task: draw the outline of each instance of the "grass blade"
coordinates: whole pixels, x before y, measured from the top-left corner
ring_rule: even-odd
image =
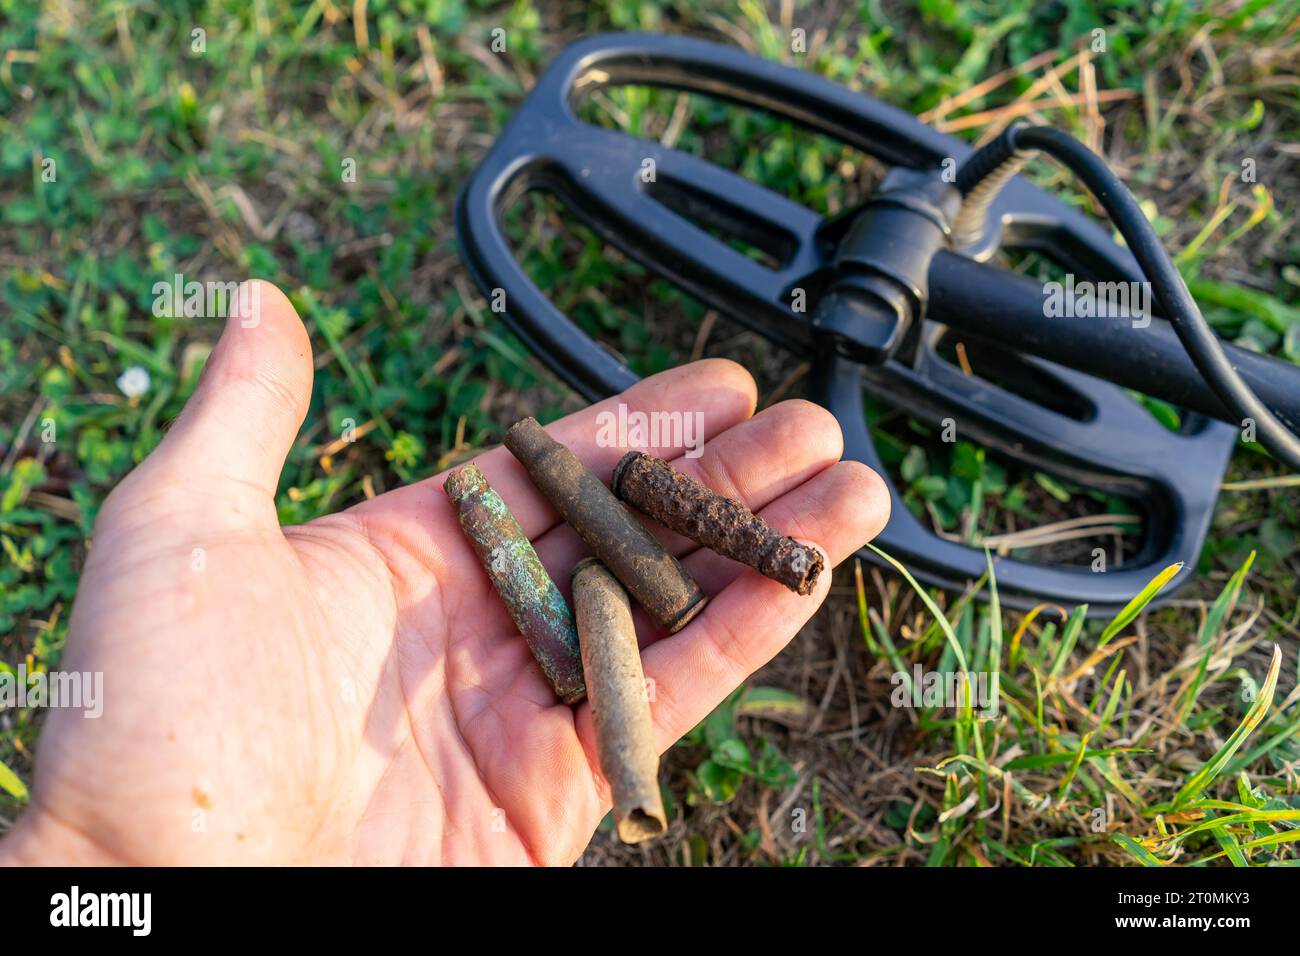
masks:
[[[1237,605],[1244,581],[1254,561],[1256,552],[1252,550],[1243,565],[1232,575],[1208,612],[1198,640],[1198,646],[1204,649],[1195,677],[1189,686],[1178,713],[1178,720],[1182,720],[1196,699],[1204,682],[1210,658],[1213,654],[1220,629]]]
[[[1167,567],[1160,572],[1144,587],[1104,629],[1097,645],[1099,649],[1107,644],[1111,639],[1136,618],[1174,576],[1181,571],[1184,565],[1181,561]]]
[[[1063,628],[1058,648],[1048,675],[1048,687],[1054,686],[1070,655],[1082,630],[1088,608],[1087,604],[1076,607]]]
[[[1280,645],[1275,644],[1271,662],[1258,698],[1248,712],[1242,722],[1224,744],[1205,765],[1189,777],[1176,795],[1171,805],[1171,809],[1179,809],[1200,794],[1224,768],[1232,757],[1263,719],[1272,703],[1280,670],[1282,657]]]
[[[990,688],[991,708],[997,711],[1000,700],[1000,681],[1002,666],[1002,655],[1004,635],[1000,602],[991,553],[985,548],[990,597],[989,607],[990,637],[989,661],[986,668],[991,676],[992,687]]]
[[[1234,867],[1246,867],[1250,865],[1235,837],[1224,827],[1214,827],[1211,832],[1229,859]]]
[[[25,801],[28,796],[27,788],[18,776],[2,762],[0,762],[0,787],[21,801]]]
[[[1119,845],[1145,867],[1162,867],[1166,865],[1156,857],[1136,840],[1124,834],[1117,834],[1112,837],[1112,841]]]
[[[949,621],[928,593],[905,567],[894,558],[872,544],[868,542],[867,547],[884,559],[901,574],[919,597],[942,631],[957,660],[962,671],[969,673],[969,669],[964,652]]]
[[[1079,747],[1072,760],[1065,776],[1058,787],[1057,798],[1057,803],[1064,803],[1077,772],[1087,752],[1087,744],[1091,734],[1084,734],[1081,739]]]

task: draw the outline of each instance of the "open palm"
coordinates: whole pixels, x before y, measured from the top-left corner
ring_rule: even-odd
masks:
[[[572,863],[610,805],[596,762],[589,708],[559,705],[462,535],[438,475],[296,528],[279,527],[273,501],[280,470],[309,404],[312,366],[308,336],[287,298],[264,282],[257,325],[232,318],[196,392],[160,446],[112,494],[101,512],[77,599],[61,670],[104,673],[104,715],[90,720],[77,710],[52,710],[41,739],[32,806],[0,851],[9,861],[168,863]],[[841,433],[830,414],[806,402],[783,402],[754,417],[755,389],[751,376],[732,362],[704,361],[649,378],[617,398],[632,410],[702,412],[707,440],[702,457],[685,458],[680,447],[650,448],[719,491],[745,502],[783,531],[815,544],[836,564],[880,530],[888,514],[888,497],[878,477],[861,465],[840,461]],[[643,615],[637,619],[659,746],[664,750],[785,645],[823,601],[830,576],[807,598],[660,529],[654,530],[713,599],[703,614],[677,635],[664,638]],[[561,589],[584,548],[503,448],[476,460],[514,512]],[[548,429],[605,480],[625,448],[598,447],[595,405]]]

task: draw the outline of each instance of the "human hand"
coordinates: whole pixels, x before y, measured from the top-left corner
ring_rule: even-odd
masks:
[[[74,710],[51,710],[41,738],[31,806],[0,848],[0,862],[172,864],[393,863],[572,864],[611,803],[597,764],[589,706],[564,707],[555,698],[457,524],[441,474],[299,527],[280,527],[273,502],[280,471],[307,410],[313,370],[308,334],[285,296],[262,282],[260,320],[250,328],[233,315],[195,393],[158,448],[114,490],[100,513],[76,600],[61,670],[103,673],[104,707],[98,720]],[[625,449],[597,447],[596,413],[621,401],[632,410],[702,412],[707,441],[703,455],[674,465],[753,508],[781,531],[818,545],[835,565],[880,531],[888,515],[889,497],[879,477],[858,463],[840,462],[841,432],[830,413],[806,402],[786,401],[753,416],[756,385],[740,365],[714,359],[671,370],[552,425],[548,430],[605,480]],[[662,638],[638,611],[645,673],[656,682],[653,715],[659,748],[666,749],[787,643],[820,605],[830,585],[826,573],[808,598],[658,528],[656,532],[713,599],[703,613],[678,635]],[[584,549],[506,450],[498,447],[475,460],[512,509],[562,590]],[[659,446],[648,450],[672,460],[684,449]]]

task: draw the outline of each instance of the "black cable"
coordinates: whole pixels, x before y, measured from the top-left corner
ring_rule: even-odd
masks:
[[[957,173],[956,185],[964,197],[976,193],[979,184],[1009,164],[1023,160],[1024,150],[1039,150],[1052,156],[1073,172],[1096,197],[1124,237],[1143,274],[1151,284],[1163,312],[1198,370],[1226,407],[1243,423],[1253,419],[1261,445],[1289,468],[1300,472],[1300,437],[1290,431],[1257,396],[1229,361],[1218,337],[1203,316],[1169,256],[1134,197],[1102,159],[1073,137],[1050,127],[1015,125],[971,156]]]

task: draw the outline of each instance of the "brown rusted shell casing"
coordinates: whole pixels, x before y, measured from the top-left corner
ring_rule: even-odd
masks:
[[[569,608],[513,514],[476,465],[468,464],[448,474],[443,488],[458,513],[460,525],[532,653],[558,697],[566,703],[575,703],[585,695],[578,634]]]
[[[716,492],[672,468],[667,462],[638,451],[633,451],[624,456],[614,469],[611,485],[615,495],[671,530],[730,558],[755,569],[801,595],[810,594],[825,564],[821,551],[781,534],[743,505]]]
[[[506,434],[503,442],[528,472],[533,482],[592,551],[661,627],[672,633],[679,631],[702,610],[707,600],[700,587],[624,505],[610,491],[568,448],[551,438],[531,416],[513,425]]]
[[[661,835],[668,827],[658,779],[659,762],[649,701],[628,596],[613,575],[595,558],[587,558],[575,567],[572,578],[573,599],[601,770],[610,785],[617,833],[624,843],[635,844]]]

